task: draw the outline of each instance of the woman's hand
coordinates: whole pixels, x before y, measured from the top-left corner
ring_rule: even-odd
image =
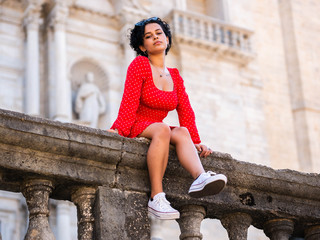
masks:
[[[198,151],[199,153],[200,151],[200,157],[206,157],[210,155],[213,151],[205,145],[201,144],[195,144],[195,146]]]
[[[110,132],[119,134],[118,133],[118,130],[116,129],[109,129],[106,131]]]

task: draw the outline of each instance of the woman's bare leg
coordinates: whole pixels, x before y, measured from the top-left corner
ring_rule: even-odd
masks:
[[[174,145],[175,145],[178,158],[182,166],[191,174],[194,179],[198,177],[201,173],[205,172],[195,147],[188,130],[184,127],[176,127],[171,131],[171,135],[170,142]]]
[[[163,178],[167,165],[168,161],[170,138],[171,131],[169,126],[163,123],[153,123],[146,128],[138,137],[145,137],[151,139],[151,142],[147,154],[147,162],[149,174],[151,185],[151,199],[158,193],[163,192],[162,182]]]

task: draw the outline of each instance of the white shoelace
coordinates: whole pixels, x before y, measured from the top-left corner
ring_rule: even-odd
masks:
[[[156,199],[153,200],[156,201],[155,204],[159,205],[161,209],[171,209],[170,202],[164,197],[160,197]]]

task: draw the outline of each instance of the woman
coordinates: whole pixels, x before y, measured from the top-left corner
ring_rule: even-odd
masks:
[[[167,68],[165,64],[165,57],[171,46],[171,34],[169,26],[159,18],[153,17],[138,22],[131,31],[130,40],[130,45],[136,52],[138,56],[132,62],[128,68],[124,92],[117,119],[109,131],[114,132],[126,137],[143,137],[152,139],[147,154],[147,163],[151,185],[151,195],[148,205],[148,214],[160,219],[176,219],[180,216],[179,212],[170,206],[163,191],[162,181],[167,164],[170,144],[175,145],[178,158],[181,164],[191,175],[195,179],[189,190],[189,194],[193,197],[200,197],[217,194],[223,189],[228,179],[224,175],[211,172],[205,172],[199,158],[197,149],[200,153],[200,157],[207,157],[213,151],[202,144],[195,123],[195,116],[190,104],[182,79],[177,69],[173,68]],[[176,109],[179,117],[180,127],[170,127],[162,122],[169,111]]]

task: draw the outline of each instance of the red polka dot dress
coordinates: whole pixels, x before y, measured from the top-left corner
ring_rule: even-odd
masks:
[[[118,129],[119,134],[125,137],[133,138],[137,136],[152,123],[161,122],[167,116],[168,112],[176,109],[178,114],[180,126],[186,127],[189,131],[193,142],[196,144],[201,142],[195,122],[195,116],[191,106],[181,77],[178,70],[175,68],[168,68],[173,81],[174,87],[173,91],[164,91],[157,88],[153,81],[151,66],[147,57],[141,56],[137,56],[132,62],[128,68],[122,101],[120,107],[118,117],[110,129]]]

